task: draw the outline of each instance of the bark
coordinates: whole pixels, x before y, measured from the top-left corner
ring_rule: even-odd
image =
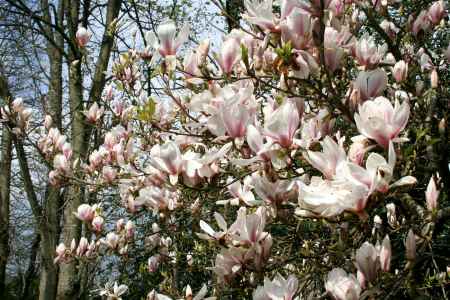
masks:
[[[59,209],[62,202],[60,189],[47,184],[43,207],[43,219],[45,232],[41,232],[41,246],[42,270],[40,276],[39,299],[55,299],[57,290],[58,278],[58,267],[53,262],[53,258],[59,237],[60,229],[60,222]],[[55,31],[55,33],[49,25],[43,25],[43,29],[52,41],[47,41],[47,54],[50,65],[50,77],[48,97],[48,107],[44,108],[48,114],[50,114],[53,120],[53,125],[62,131],[62,54],[64,50],[64,41],[62,35]],[[64,16],[64,1],[60,1],[57,16],[55,23],[57,27],[62,28]],[[47,0],[41,0],[41,7],[44,14],[43,18],[47,23],[51,23],[51,19],[49,9],[49,4]]]
[[[34,279],[35,277],[36,279],[36,259],[39,251],[40,241],[40,234],[36,234],[30,251],[30,258],[29,265],[24,275],[24,279],[21,299],[33,299],[34,295],[34,291],[32,289],[32,283]]]
[[[9,220],[10,210],[9,206],[10,202],[10,186],[11,172],[12,150],[12,140],[10,132],[6,126],[2,126],[0,166],[0,298],[6,298],[5,279],[5,271],[9,253]],[[0,97],[4,99],[6,103],[11,97],[8,87],[6,77],[5,79],[1,73],[0,76]]]
[[[91,131],[85,124],[84,117],[81,112],[83,108],[81,62],[81,52],[72,50],[69,54],[69,94],[70,110],[72,121],[71,136],[74,160],[78,159],[82,160],[86,159]],[[99,54],[96,63],[96,67],[92,86],[89,95],[89,103],[99,100],[105,84],[105,77],[104,73],[107,69],[114,40],[108,28],[119,13],[121,4],[121,0],[109,0],[107,7],[106,25]],[[65,244],[70,244],[72,239],[79,240],[81,231],[81,223],[73,214],[77,207],[84,202],[85,196],[85,190],[83,186],[74,184],[69,189],[64,211],[64,221],[63,234]],[[61,264],[59,277],[57,298],[62,300],[71,299],[78,299],[84,291],[81,285],[81,275],[85,272],[78,272],[78,267],[75,261],[71,263],[62,265]],[[69,34],[74,40],[79,20],[80,3],[77,1],[71,1],[68,19],[69,29]],[[76,177],[82,175],[75,170]]]

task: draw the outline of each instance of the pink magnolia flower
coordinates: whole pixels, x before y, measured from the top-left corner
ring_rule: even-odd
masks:
[[[252,180],[252,184],[257,195],[264,201],[269,205],[276,206],[280,205],[289,201],[297,197],[297,191],[295,183],[288,180],[279,180],[272,182],[268,180],[266,176],[262,176],[258,174],[254,173],[251,178]]]
[[[290,148],[293,142],[294,136],[300,124],[300,120],[296,105],[296,104],[291,101],[286,99],[280,107],[279,107],[268,116],[265,125],[264,132],[267,137],[269,137],[281,146],[285,148]]]
[[[377,143],[387,149],[390,141],[402,141],[398,137],[400,133],[405,127],[408,121],[410,110],[408,102],[404,101],[401,105],[396,99],[394,108],[388,99],[383,97],[379,97],[375,99],[365,102],[359,106],[359,112],[354,115],[356,125],[360,133],[365,136],[376,141]]]
[[[157,145],[152,148],[151,152],[152,156],[152,160],[155,167],[169,174],[171,183],[176,184],[178,177],[182,170],[182,158],[180,150],[177,144],[171,141],[169,141],[161,146]]]
[[[412,27],[412,31],[415,36],[417,36],[422,30],[422,32],[426,32],[430,29],[431,25],[430,19],[429,18],[428,11],[424,10],[420,12],[420,13],[414,21],[413,20]]]
[[[386,236],[383,240],[381,247],[379,251],[379,258],[380,262],[381,270],[385,272],[389,272],[390,268],[392,254],[391,243],[388,235],[386,235]]]
[[[425,192],[426,202],[427,210],[432,211],[436,210],[438,202],[438,198],[440,193],[436,186],[436,181],[435,183],[434,177],[431,177],[429,183]]]
[[[89,41],[91,37],[91,33],[85,28],[81,26],[80,26],[77,31],[76,34],[76,41],[79,46],[80,47],[82,48],[86,46]]]
[[[83,256],[87,250],[89,245],[89,244],[88,240],[84,237],[83,236],[80,240],[79,244],[76,251],[76,255],[79,257]]]
[[[354,87],[359,93],[359,98],[360,98],[358,102],[362,102],[375,97],[380,96],[387,87],[388,79],[386,72],[382,69],[376,69],[371,71],[361,71],[358,75],[357,79],[354,83]]]
[[[345,41],[343,37],[347,35],[339,32],[332,27],[325,27],[324,39],[325,63],[328,69],[333,72],[340,67],[342,59],[345,53],[342,46]]]
[[[54,263],[57,263],[63,261],[67,258],[67,250],[68,250],[64,244],[65,243],[61,243],[57,246],[56,251],[56,255],[57,255],[54,260]]]
[[[400,30],[393,22],[390,22],[386,20],[383,20],[380,24],[380,26],[386,33],[391,39],[395,39],[396,36]]]
[[[94,230],[94,231],[98,233],[102,231],[102,229],[104,221],[103,217],[99,216],[96,216],[92,221],[92,223],[91,224]]]
[[[90,222],[94,219],[95,215],[95,211],[96,207],[95,206],[91,206],[87,204],[81,204],[77,209],[77,213],[74,213],[79,220],[86,222]]]
[[[348,153],[348,157],[350,161],[358,165],[362,165],[364,159],[365,153],[375,146],[368,146],[369,140],[365,137],[361,135],[350,138],[353,142],[350,147]]]
[[[326,291],[336,300],[358,300],[360,296],[361,290],[360,284],[354,275],[348,275],[342,268],[336,268],[331,271],[328,274],[327,280],[325,284]]]
[[[250,121],[251,113],[248,107],[241,103],[240,99],[237,98],[233,100],[229,100],[221,109],[219,113],[228,136],[232,138],[241,138],[245,136],[246,130],[248,125]]]
[[[152,33],[148,34],[147,38],[154,48],[158,50],[161,56],[165,57],[172,56],[176,55],[177,50],[188,38],[190,32],[190,28],[187,24],[182,28],[177,37],[176,32],[176,26],[173,20],[166,20],[159,25],[157,29],[157,37]]]
[[[99,107],[97,103],[95,102],[89,109],[85,114],[89,123],[95,123],[100,119],[104,112],[104,108],[103,107]]]
[[[274,32],[279,32],[279,28],[278,24],[279,20],[275,17],[272,11],[273,7],[273,0],[245,0],[244,4],[247,12],[243,14],[243,18],[252,24],[259,26],[263,29],[267,31]]]
[[[394,65],[392,72],[394,79],[399,83],[407,79],[408,71],[408,65],[405,61],[401,60]]]
[[[375,247],[369,242],[365,242],[356,252],[356,265],[358,269],[364,276],[367,281],[372,282],[376,279],[377,273],[379,268],[378,253]]]
[[[287,300],[293,300],[296,293],[298,289],[298,282],[297,278],[293,275],[289,275],[289,277],[285,279],[284,277],[279,274],[277,274],[272,281],[266,277],[264,280],[264,285],[257,287],[253,294],[253,300],[276,300],[280,299]]]
[[[287,18],[280,24],[282,41],[285,43],[290,42],[295,49],[306,49],[312,41],[312,30],[311,15],[305,11],[298,8],[294,8]]]
[[[71,169],[69,160],[67,159],[65,155],[61,154],[56,154],[53,160],[53,165],[55,169],[63,174],[69,174]]]
[[[230,74],[236,64],[239,60],[241,55],[241,49],[240,44],[237,39],[233,38],[228,38],[223,44],[220,52],[218,58],[217,56],[217,61],[221,69],[224,74]]]
[[[329,179],[333,178],[336,173],[336,169],[340,163],[347,161],[347,156],[343,147],[341,140],[338,145],[330,136],[326,136],[321,143],[322,147],[322,152],[307,151],[304,155],[305,159],[315,168],[321,172],[325,177]]]
[[[440,0],[442,1],[438,1],[434,2],[428,10],[428,17],[433,25],[435,25],[439,24],[442,19],[446,14],[444,1]]]
[[[360,65],[364,66],[369,69],[371,69],[375,67],[382,61],[386,54],[387,50],[387,46],[385,43],[381,46],[377,46],[374,37],[368,34],[364,34],[361,38],[355,45],[355,57],[357,61]]]

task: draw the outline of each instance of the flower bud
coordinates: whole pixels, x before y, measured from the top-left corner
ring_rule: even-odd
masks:
[[[371,282],[375,280],[377,274],[378,264],[377,260],[378,256],[376,249],[370,242],[366,242],[356,251],[356,265],[358,269],[362,272],[367,281]]]
[[[46,115],[45,118],[44,123],[44,127],[48,130],[49,130],[53,122],[52,117],[50,115]]]
[[[129,239],[133,238],[134,236],[135,225],[134,224],[130,219],[126,224],[125,226],[126,238]]]
[[[116,223],[116,231],[119,232],[123,230],[125,225],[125,223],[124,219],[119,219]]]
[[[433,69],[430,76],[431,87],[435,89],[438,87],[439,81],[438,73],[437,73],[436,69]]]
[[[399,83],[407,79],[408,69],[408,65],[405,61],[401,60],[394,65],[393,70],[393,76],[397,83]]]
[[[388,235],[387,234],[383,241],[381,247],[379,254],[380,263],[381,269],[382,271],[387,272],[389,271],[390,267],[392,252],[390,240]]]
[[[160,256],[158,255],[153,255],[155,256],[151,256],[148,260],[148,271],[152,273],[157,271],[159,267],[160,261]]]
[[[406,255],[407,259],[411,261],[415,260],[416,256],[416,245],[415,236],[414,232],[410,229],[407,236],[405,244],[406,250]]]
[[[82,48],[86,46],[90,39],[91,35],[92,34],[88,32],[87,29],[81,26],[80,26],[77,31],[76,34],[76,41],[79,46],[80,47]]]
[[[435,25],[439,24],[442,18],[444,17],[445,13],[445,6],[444,1],[436,1],[431,6],[428,11],[428,17],[432,24]]]
[[[78,247],[76,251],[76,255],[80,257],[81,256],[83,256],[87,249],[89,245],[88,240],[84,237],[83,236],[80,240]]]
[[[437,201],[440,193],[437,189],[435,181],[433,177],[431,177],[429,183],[425,192],[426,201],[427,209],[430,211],[434,211],[437,207],[438,202]]]

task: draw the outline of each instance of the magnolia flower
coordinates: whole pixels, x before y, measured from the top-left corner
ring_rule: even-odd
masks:
[[[83,236],[80,240],[79,244],[76,251],[76,255],[79,257],[83,256],[86,251],[87,251],[89,244],[88,240],[84,237]]]
[[[358,281],[354,275],[348,275],[343,269],[339,268],[335,268],[330,272],[328,274],[327,280],[325,284],[325,287],[327,291],[334,299],[339,300],[358,300],[361,292],[361,287]]]
[[[240,44],[237,39],[233,38],[228,38],[223,44],[220,52],[217,58],[217,61],[221,69],[224,74],[228,74],[232,72],[233,68],[239,60],[241,55],[241,49]]]
[[[95,102],[89,109],[85,114],[89,123],[95,123],[100,119],[104,112],[104,108],[103,107],[99,107],[97,103]]]
[[[67,254],[67,250],[68,250],[64,244],[65,243],[61,243],[57,246],[56,251],[56,255],[57,255],[54,260],[54,263],[57,263],[66,259]]]
[[[214,239],[215,240],[220,240],[224,238],[227,234],[228,230],[226,221],[225,220],[222,215],[216,212],[214,212],[214,217],[219,227],[222,231],[217,231],[213,230],[211,226],[202,220],[200,220],[200,228],[207,234],[197,233],[198,236],[203,239],[208,240]]]
[[[122,284],[122,285],[119,286],[116,281],[113,286],[111,282],[106,284],[104,289],[100,291],[100,296],[106,296],[108,300],[121,300],[122,298],[120,297],[128,291],[128,286]]]
[[[272,11],[273,7],[272,0],[245,0],[244,3],[246,10],[246,14],[243,14],[243,18],[252,24],[259,26],[264,30],[274,32],[278,32],[279,30],[278,24],[276,24],[280,21],[276,19]]]
[[[438,1],[434,2],[428,10],[428,17],[432,24],[435,25],[439,24],[441,20],[446,14],[444,1],[440,0],[442,1]]]
[[[418,35],[420,31],[425,32],[426,32],[430,29],[431,25],[427,10],[424,10],[420,12],[420,13],[413,22],[411,30],[416,37]]]
[[[386,236],[383,240],[379,253],[379,258],[380,262],[381,270],[385,272],[389,272],[391,261],[392,254],[391,243],[388,235],[386,235]]]
[[[81,204],[77,209],[77,213],[74,213],[79,220],[86,222],[90,222],[94,219],[95,215],[95,211],[96,207],[95,206],[91,206],[87,204]]]
[[[97,232],[97,233],[102,231],[102,228],[104,221],[103,217],[99,216],[96,216],[92,221],[92,223],[91,224],[95,232]]]
[[[359,98],[357,102],[362,102],[375,97],[380,96],[387,87],[388,79],[386,72],[382,69],[377,69],[370,71],[361,71],[358,75],[357,79],[354,83],[354,89],[358,91]]]
[[[438,87],[439,81],[439,76],[435,67],[431,72],[430,77],[430,83],[432,88],[436,89]]]
[[[391,39],[394,39],[400,30],[393,22],[389,22],[388,20],[383,20],[380,24],[380,26],[386,33]]]
[[[254,189],[257,195],[264,201],[268,204],[273,206],[277,206],[287,202],[291,199],[297,197],[297,191],[295,183],[288,180],[279,180],[272,182],[267,179],[267,177],[254,173],[251,178]]]
[[[166,20],[159,25],[157,29],[157,39],[153,32],[147,33],[147,40],[152,44],[154,48],[158,50],[161,56],[165,57],[172,56],[176,55],[177,50],[188,38],[190,31],[189,25],[185,25],[176,37],[176,26],[173,20]]]
[[[264,278],[264,286],[260,286],[254,291],[253,296],[253,300],[277,300],[281,299],[286,300],[293,300],[296,293],[298,289],[298,281],[295,276],[291,275],[286,279],[278,273],[271,282],[268,278]]]
[[[249,110],[249,108],[241,103],[240,99],[236,98],[237,99],[231,100],[222,107],[220,111],[220,116],[227,133],[231,138],[241,138],[245,136],[246,130],[248,125],[250,121],[251,113]]]
[[[110,232],[106,235],[106,239],[103,240],[104,243],[111,249],[116,249],[118,245],[119,241],[119,237],[116,233],[112,232]]]
[[[399,83],[407,79],[408,71],[408,65],[405,61],[401,60],[394,65],[392,72],[394,79]]]
[[[91,37],[91,33],[87,31],[87,29],[81,26],[80,26],[77,31],[76,34],[76,41],[79,46],[80,47],[82,48],[86,46],[89,41]]]
[[[229,203],[233,205],[239,205],[241,201],[249,206],[253,206],[261,203],[255,199],[254,195],[251,191],[252,188],[251,183],[252,180],[251,177],[246,177],[243,184],[239,181],[233,182],[232,181],[233,179],[229,177],[229,182],[231,181],[232,183],[228,185],[228,190],[234,198],[230,199],[225,203]],[[223,204],[223,200],[218,203]]]
[[[431,177],[429,183],[425,192],[426,202],[427,210],[432,211],[436,210],[438,202],[439,193],[440,193],[436,186],[436,181],[435,183],[434,177]]]
[[[155,167],[169,174],[171,183],[176,184],[178,177],[182,170],[182,158],[180,150],[177,144],[171,141],[169,141],[161,146],[157,145],[152,148],[151,152],[152,156],[152,160]]]
[[[396,208],[394,203],[390,203],[386,205],[387,217],[388,223],[391,227],[395,228],[399,225],[397,219],[396,212]]]
[[[281,146],[285,148],[289,148],[292,144],[296,131],[300,123],[300,120],[296,105],[290,100],[285,100],[281,106],[279,107],[268,116],[264,129],[264,132],[266,136],[271,138]]]
[[[331,179],[336,173],[336,169],[339,164],[346,161],[347,157],[341,142],[338,145],[333,139],[328,136],[327,135],[321,143],[323,152],[319,152],[307,151],[304,155],[305,158],[313,167],[322,172],[322,173],[326,178]]]
[[[416,244],[415,235],[411,228],[408,232],[408,234],[405,242],[406,252],[406,256],[409,261],[411,261],[415,260],[416,256]]]
[[[371,69],[377,66],[379,62],[381,62],[385,55],[387,51],[387,47],[386,43],[381,46],[377,46],[375,40],[373,36],[369,36],[369,34],[364,34],[359,41],[358,40],[355,46],[355,57],[357,61],[360,65],[364,66],[369,69]]]
[[[342,32],[337,31],[332,27],[326,27],[324,35],[324,45],[325,63],[328,69],[332,72],[339,68],[343,57],[345,53],[342,47],[342,43],[344,43],[343,36]]]
[[[147,294],[146,300],[171,300],[173,299],[165,295],[158,293],[154,290],[151,291],[151,292]]]
[[[367,198],[367,187],[360,184],[355,184],[345,179],[341,179],[330,181],[317,177],[313,177],[310,184],[307,185],[300,181],[298,182],[299,188],[298,201],[299,199],[299,206],[296,210],[297,215],[309,217],[310,216],[319,216],[327,218],[339,215],[346,210],[352,210],[358,212],[363,210],[365,206]]]
[[[355,113],[355,122],[359,132],[365,136],[376,141],[377,143],[387,149],[390,141],[402,141],[398,137],[399,133],[405,128],[408,120],[410,111],[409,105],[405,100],[401,105],[396,99],[394,108],[388,99],[383,97],[379,97],[375,99],[365,102],[359,106],[359,113]]]
[[[147,264],[149,272],[152,273],[156,272],[158,269],[160,264],[161,258],[161,257],[158,253],[157,255],[151,256],[148,260],[148,264]]]
[[[362,165],[364,158],[365,154],[374,146],[368,146],[368,142],[369,142],[367,138],[361,135],[350,138],[353,142],[350,147],[348,153],[348,157],[350,161],[358,165]]]
[[[298,8],[294,8],[287,18],[280,24],[282,41],[285,43],[290,42],[295,49],[306,49],[311,42],[312,38],[312,30],[311,15],[305,11]]]
[[[56,154],[53,160],[53,165],[56,170],[64,174],[66,174],[70,173],[70,164],[66,156],[62,154]]]
[[[379,267],[378,253],[375,247],[369,242],[365,242],[356,252],[356,265],[359,271],[363,274],[365,279],[370,282],[373,282],[376,278]]]

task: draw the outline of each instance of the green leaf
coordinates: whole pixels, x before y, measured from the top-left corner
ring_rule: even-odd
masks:
[[[142,106],[138,108],[137,114],[137,118],[142,121],[146,121],[147,122],[151,121],[155,112],[156,105],[153,99],[152,98],[148,98],[147,102]]]

